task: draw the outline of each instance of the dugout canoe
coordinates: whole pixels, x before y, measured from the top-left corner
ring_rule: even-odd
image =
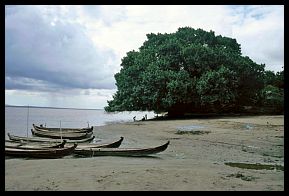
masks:
[[[82,148],[76,148],[73,153],[79,156],[91,157],[96,156],[146,156],[154,154],[159,153],[166,150],[170,142],[169,141],[164,144],[156,147],[148,148],[86,148],[80,149]]]
[[[66,140],[62,140],[64,141],[60,143],[45,143],[25,142],[17,142],[9,140],[5,140],[5,148],[10,148],[27,149],[33,149],[50,148],[63,148],[65,146],[66,142]]]
[[[83,133],[65,132],[58,132],[43,130],[39,130],[31,129],[32,134],[39,137],[43,137],[57,139],[64,139],[77,140],[91,137],[93,133],[91,132],[87,133]]]
[[[9,133],[7,133],[8,136],[10,140],[14,141],[23,142],[35,142],[40,143],[38,142],[55,143],[60,143],[64,140],[58,139],[47,138],[41,137],[26,137],[13,135]],[[91,137],[77,140],[64,139],[66,140],[66,143],[84,143],[88,142],[88,143],[92,141],[95,137],[93,134]]]
[[[85,133],[92,132],[93,130],[93,126],[86,128],[61,128],[61,131],[64,132],[70,132],[81,133]],[[34,129],[36,130],[45,131],[43,130],[49,131],[60,132],[60,128],[50,127],[44,127],[40,125],[41,126],[38,126],[34,124],[32,124]]]
[[[120,137],[120,139],[116,141],[109,143],[97,144],[93,143],[83,144],[78,144],[77,149],[81,149],[94,148],[118,148],[121,144],[124,138],[125,137]]]
[[[15,157],[30,158],[37,158],[52,159],[61,158],[68,155],[71,155],[74,151],[77,146],[76,142],[75,144],[67,147],[59,148],[51,148],[33,149],[26,149],[10,148],[6,148],[5,146],[5,156]]]

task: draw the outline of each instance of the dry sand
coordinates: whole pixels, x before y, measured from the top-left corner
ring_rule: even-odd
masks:
[[[119,157],[109,156],[86,158],[76,158],[72,156],[68,156],[61,159],[27,159],[13,158],[5,159],[5,191],[35,190],[88,191],[219,191],[233,190],[284,191],[284,171],[279,169],[268,170],[264,169],[247,169],[225,165],[229,162],[238,163],[280,165],[284,166],[284,116],[248,116],[246,117],[225,117],[205,119],[174,120],[158,121],[147,121],[118,124],[112,124],[94,128],[95,136],[103,140],[99,142],[118,140],[120,136],[125,137],[121,147],[150,147],[162,144],[169,140],[170,144],[167,150],[149,157]],[[184,132],[178,132],[182,126],[193,126],[197,126],[195,134]]]

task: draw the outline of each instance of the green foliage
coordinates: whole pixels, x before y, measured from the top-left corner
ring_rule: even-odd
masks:
[[[200,111],[215,111],[219,108],[228,105],[250,105],[255,104],[261,98],[260,91],[264,86],[264,64],[259,65],[255,63],[248,57],[241,56],[241,50],[240,46],[235,39],[215,35],[213,31],[207,32],[201,29],[195,29],[188,27],[179,28],[177,32],[169,34],[147,34],[147,39],[139,49],[139,51],[130,51],[122,60],[120,73],[115,74],[116,84],[118,89],[112,100],[108,101],[108,106],[104,108],[107,111],[113,111],[152,110],[156,112],[162,112],[167,111],[182,114],[185,112]]]
[[[284,69],[283,71],[277,72],[276,75],[274,85],[279,88],[283,88],[284,90]]]
[[[203,74],[197,82],[197,84],[196,88],[199,96],[201,100],[201,104],[204,105],[214,105],[214,107],[217,107],[223,105],[221,104],[225,104],[229,105],[235,103],[237,95],[237,92],[238,82],[236,73],[223,66],[218,70],[214,71],[211,70]]]
[[[264,74],[263,78],[264,84],[264,88],[261,89],[259,95],[259,105],[263,108],[260,110],[264,110],[264,113],[281,114],[284,112],[284,70],[282,71],[276,73],[276,74],[272,71],[265,71]]]
[[[277,87],[271,85],[267,85],[264,89],[261,90],[261,93],[263,102],[263,106],[272,107],[274,111],[278,112],[282,112],[284,111],[283,106],[284,108],[284,89],[280,89]]]
[[[264,80],[265,86],[270,85],[280,88],[284,88],[284,70],[276,73],[276,75],[273,71],[267,70],[269,71],[265,71],[264,76]]]
[[[276,76],[273,71],[268,70],[264,72],[264,82],[265,86],[270,85],[274,85],[275,79],[276,81]]]

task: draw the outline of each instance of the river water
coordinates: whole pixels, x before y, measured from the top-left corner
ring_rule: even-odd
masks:
[[[63,128],[67,127],[76,128],[91,126],[102,126],[106,124],[115,123],[133,122],[133,118],[136,117],[136,120],[141,120],[146,114],[148,119],[154,118],[155,115],[154,112],[145,111],[145,112],[136,111],[128,112],[120,112],[108,113],[101,109],[70,109],[50,108],[24,107],[5,106],[5,138],[8,139],[7,134],[8,132],[14,135],[25,136],[31,136],[31,131],[33,123],[37,125],[42,124],[48,127],[60,127],[60,123]]]

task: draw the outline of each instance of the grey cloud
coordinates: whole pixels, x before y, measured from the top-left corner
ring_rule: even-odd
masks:
[[[5,79],[5,84],[6,82],[5,88],[8,90],[22,90],[41,91],[50,91],[52,92],[56,90],[56,89],[60,89],[63,87],[52,84],[50,84],[42,80],[38,80],[29,78],[21,77],[12,77],[6,76]]]
[[[43,12],[44,7],[30,6],[14,6],[5,8],[6,13],[5,16],[5,76],[10,78],[5,80],[5,88],[11,88],[26,89],[39,88],[40,91],[50,87],[73,88],[79,88],[83,89],[92,88],[115,89],[113,73],[111,71],[115,65],[110,64],[112,58],[116,58],[112,50],[105,50],[97,48],[92,43],[92,42],[85,33],[84,27],[77,23],[73,23],[63,20],[54,20],[52,12],[55,11],[55,16],[59,15],[60,10],[56,9],[48,12]],[[33,85],[29,83],[22,78],[26,78],[46,85]]]

